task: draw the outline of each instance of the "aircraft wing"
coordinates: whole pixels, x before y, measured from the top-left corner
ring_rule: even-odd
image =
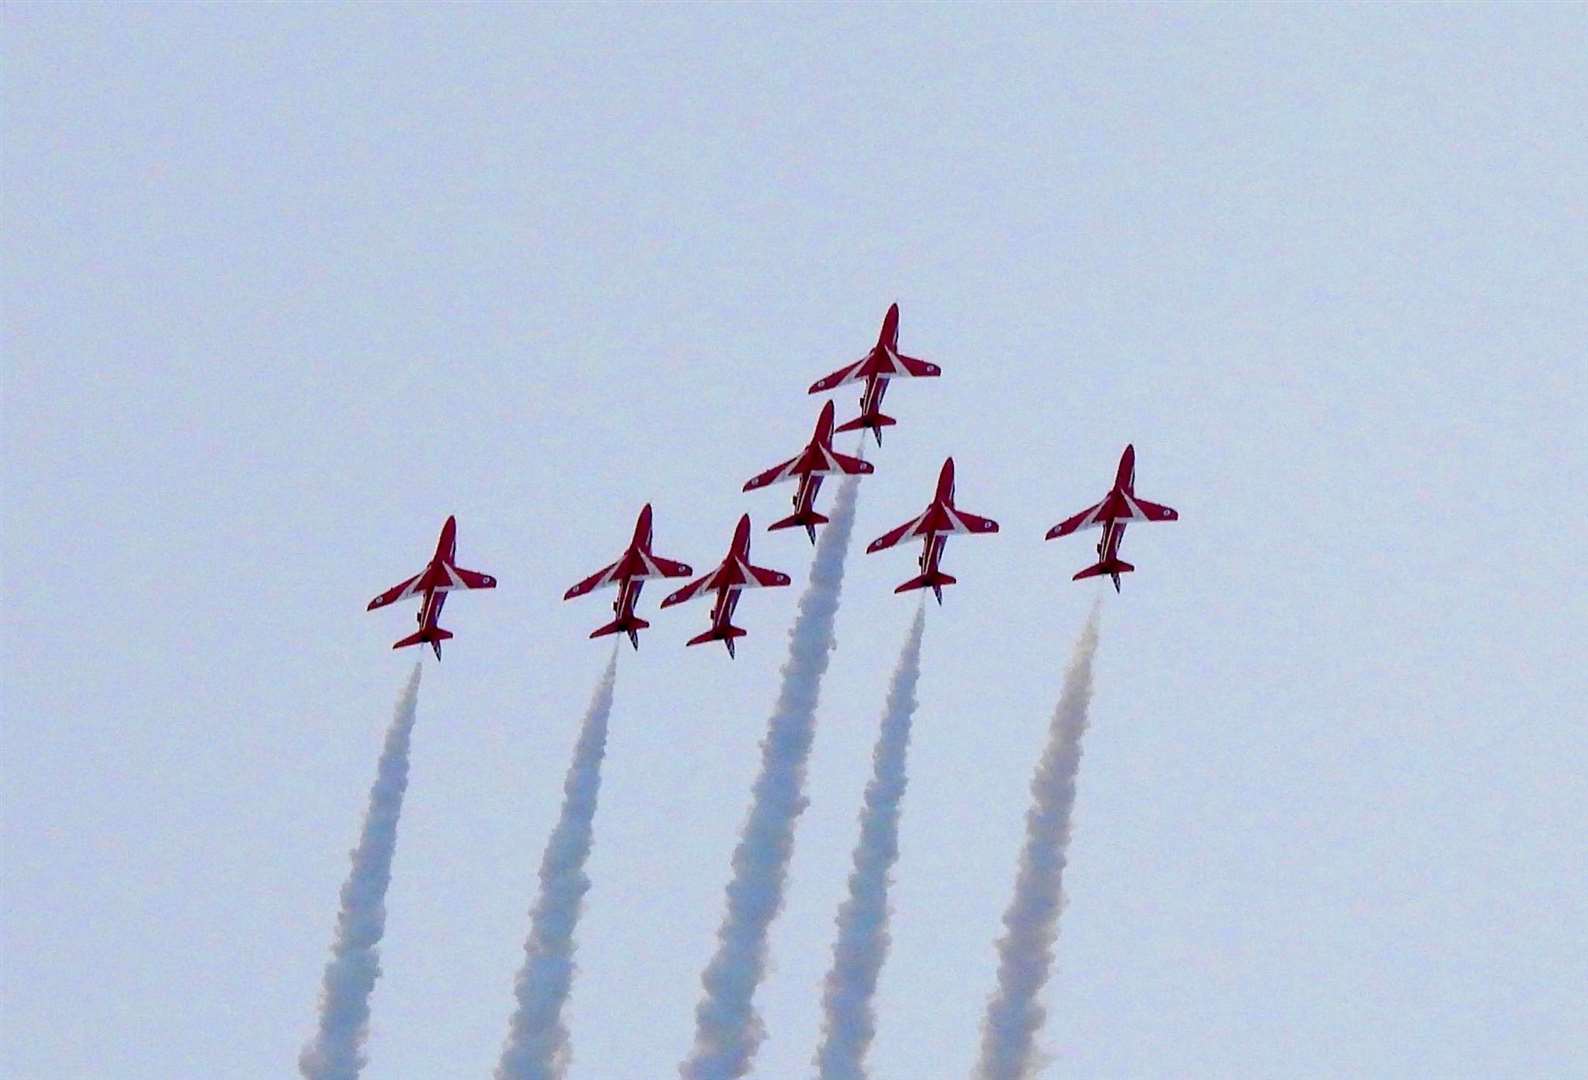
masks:
[[[664,599],[660,606],[664,608],[686,602],[713,590],[724,573],[724,567],[720,566],[709,573],[691,582]]]
[[[748,572],[749,579],[744,583],[744,588],[785,586],[791,583],[791,578],[787,575],[777,571],[750,565],[746,563],[745,568]]]
[[[1108,502],[1106,498],[1098,503],[1066,519],[1049,530],[1045,538],[1052,539],[1072,534],[1081,529],[1101,526],[1102,522],[1101,512]]]
[[[612,583],[615,579],[614,573],[621,564],[621,560],[603,568],[572,587],[565,593],[564,600],[571,599],[588,594],[596,589]]]
[[[742,490],[747,492],[790,479],[799,473],[797,467],[801,462],[804,454],[771,468],[747,481],[744,485]]]
[[[818,380],[811,385],[808,392],[812,394],[825,392],[843,384],[859,380],[867,376],[867,363],[870,359],[870,353],[866,356]]]
[[[1132,496],[1130,501],[1141,516],[1135,519],[1157,522],[1178,520],[1178,512],[1169,507],[1139,499]]]
[[[836,464],[841,472],[852,475],[871,475],[874,471],[873,465],[861,458],[845,455],[829,450],[829,455]]]
[[[969,534],[997,533],[999,527],[996,521],[954,509],[948,513],[953,526],[951,531],[954,533]]]
[[[934,377],[940,375],[940,369],[930,362],[900,354],[895,354],[899,364],[910,377]]]
[[[655,555],[650,555],[650,561],[662,577],[671,578],[687,577],[693,572],[691,566],[684,563],[666,559]]]
[[[447,568],[455,586],[469,590],[494,588],[496,584],[494,577],[480,572],[449,565]]]
[[[928,515],[923,514],[899,526],[873,541],[867,547],[867,553],[872,553],[890,548],[905,540],[918,535],[917,530]]]
[[[423,575],[421,572],[386,591],[371,600],[366,608],[369,612],[389,605],[400,600],[413,596],[417,593],[416,585]]]

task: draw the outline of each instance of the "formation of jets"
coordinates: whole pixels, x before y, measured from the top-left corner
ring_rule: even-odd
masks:
[[[816,528],[829,520],[814,507],[824,478],[830,475],[871,475],[875,467],[861,457],[840,454],[831,446],[835,432],[870,431],[880,448],[883,428],[897,423],[881,412],[882,400],[892,379],[940,376],[937,365],[899,352],[899,308],[893,303],[886,314],[876,343],[863,357],[812,384],[809,392],[816,395],[850,383],[863,382],[857,417],[835,427],[834,402],[824,403],[810,441],[796,456],[751,478],[742,486],[745,492],[796,479],[792,514],[773,523],[768,532],[802,526],[814,545]],[[930,588],[941,605],[943,588],[957,581],[940,567],[948,536],[997,534],[998,522],[960,510],[955,504],[955,465],[951,456],[944,461],[932,499],[921,514],[870,542],[867,553],[884,550],[908,541],[921,540],[920,574],[898,585],[896,593]],[[1072,580],[1108,575],[1119,592],[1121,575],[1135,569],[1119,558],[1119,548],[1128,524],[1178,520],[1177,511],[1134,495],[1135,450],[1129,444],[1122,454],[1112,489],[1101,501],[1049,529],[1046,540],[1100,527],[1097,562],[1075,574]],[[644,582],[656,578],[688,578],[692,567],[652,552],[652,506],[641,509],[629,545],[617,560],[566,590],[565,601],[616,585],[613,620],[591,632],[591,639],[624,632],[637,650],[639,631],[651,625],[635,613]],[[748,633],[732,621],[742,590],[790,585],[789,575],[750,563],[751,518],[747,513],[740,518],[726,556],[716,568],[667,596],[659,606],[666,608],[706,595],[715,595],[709,629],[687,641],[690,646],[720,640],[732,658],[736,640]],[[377,596],[368,606],[369,611],[415,596],[421,597],[417,632],[393,644],[394,649],[428,642],[440,660],[441,642],[453,636],[437,624],[448,591],[495,588],[494,577],[455,565],[456,520],[447,518],[432,560],[420,573]]]

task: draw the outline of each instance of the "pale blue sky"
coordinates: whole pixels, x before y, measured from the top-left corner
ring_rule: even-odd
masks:
[[[446,514],[459,516],[459,562],[499,576],[499,590],[449,603],[450,652],[423,684],[370,1047],[370,1078],[485,1076],[503,1039],[539,859],[580,715],[606,658],[603,601],[561,604],[565,587],[617,555],[644,500],[655,502],[657,551],[706,567],[746,509],[759,527],[786,512],[785,492],[739,495],[741,481],[797,449],[820,406],[804,387],[867,347],[889,302],[902,304],[902,346],[945,374],[889,393],[894,428],[859,496],[861,542],[917,512],[951,452],[962,506],[1002,521],[999,537],[951,542],[947,606],[930,612],[875,1065],[878,1078],[963,1077],[972,1063],[1031,777],[1066,658],[1096,589],[1067,580],[1089,557],[1086,540],[1042,543],[1045,528],[1102,495],[1124,442],[1138,446],[1138,491],[1181,510],[1180,523],[1130,531],[1125,595],[1108,595],[1047,1036],[1057,1077],[1540,1077],[1588,1073],[1588,843],[1587,632],[1588,8],[1572,6],[982,8],[6,7],[3,16],[4,530],[0,1072],[14,1078],[282,1077],[310,1031],[337,900],[384,728],[413,656],[389,652],[411,615],[363,612],[366,599],[419,568]],[[739,660],[682,645],[708,613],[670,609],[621,665],[571,1017],[579,1080],[669,1076],[683,1052],[809,549],[801,534],[756,534],[755,561],[796,574],[796,587],[746,598]],[[892,595],[910,555],[851,556],[784,915],[774,927],[760,1078],[805,1076],[875,723],[914,601]]]

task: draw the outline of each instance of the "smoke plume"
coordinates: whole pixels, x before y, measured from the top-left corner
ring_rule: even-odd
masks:
[[[308,1080],[355,1080],[365,1063],[363,1048],[368,1030],[370,996],[380,972],[378,946],[384,932],[385,906],[400,813],[408,778],[410,738],[416,717],[416,708],[422,665],[416,663],[386,735],[359,844],[351,854],[351,871],[340,892],[340,908],[332,956],[324,972],[317,1034],[299,1056],[299,1072]]]
[[[1004,933],[997,943],[998,960],[997,987],[989,1000],[983,1026],[981,1053],[975,1076],[979,1080],[1032,1080],[1043,1063],[1034,1043],[1047,1014],[1038,999],[1053,967],[1058,920],[1063,901],[1062,888],[1081,751],[1092,687],[1092,664],[1098,641],[1098,608],[1094,606],[1065,675],[1063,688],[1051,722],[1049,741],[1031,784],[1032,802],[1026,817],[1026,834],[1012,900],[1003,918]]]
[[[860,838],[854,851],[848,896],[839,908],[832,966],[824,982],[822,1039],[815,1058],[820,1080],[865,1080],[865,1057],[875,1035],[876,1021],[872,1000],[890,942],[888,895],[891,871],[897,857],[900,804],[907,785],[906,761],[916,700],[925,612],[923,605],[917,612],[890,685],[873,759],[873,775],[866,789],[860,819]]]
[[[685,1080],[730,1080],[745,1075],[764,1037],[764,1027],[752,1004],[753,993],[766,972],[768,928],[782,906],[795,822],[807,803],[803,791],[821,680],[833,645],[833,627],[853,521],[857,489],[856,477],[847,476],[840,487],[831,521],[818,542],[807,587],[790,638],[781,689],[762,747],[761,771],[753,787],[752,803],[732,860],[732,879],[726,890],[726,907],[715,954],[702,974],[703,995],[697,1008],[694,1046],[678,1071]]]
[[[525,960],[515,979],[516,1008],[495,1074],[496,1080],[560,1080],[566,1073],[570,1057],[568,1032],[562,1017],[574,974],[574,933],[590,881],[584,869],[592,848],[593,818],[596,810],[616,673],[616,646],[588,707],[564,783],[564,799],[560,817],[544,851],[539,872],[540,893],[531,913],[531,929],[525,945]]]

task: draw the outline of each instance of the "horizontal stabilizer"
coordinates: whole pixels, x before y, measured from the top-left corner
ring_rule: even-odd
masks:
[[[418,632],[396,642],[392,647],[395,650],[427,642],[439,642],[453,638],[453,633],[439,627],[431,629],[422,629]]]
[[[898,422],[894,418],[878,413],[873,414],[863,414],[835,428],[835,432],[844,432],[856,430],[873,429],[894,425]]]
[[[1118,559],[1099,562],[1077,573],[1073,576],[1072,580],[1080,580],[1100,576],[1105,574],[1114,575],[1131,572],[1135,569],[1133,565]]]
[[[686,645],[692,646],[717,641],[730,641],[747,635],[747,631],[739,627],[730,625],[719,629],[715,627],[689,640]]]
[[[773,523],[768,527],[769,531],[773,531],[800,526],[813,527],[817,525],[828,523],[829,518],[815,511],[810,511],[803,513],[797,513]]]
[[[930,587],[936,590],[944,586],[957,583],[957,578],[940,572],[924,574],[905,582],[895,589],[896,594]]]
[[[619,619],[598,628],[589,635],[591,639],[623,632],[634,631],[649,628],[650,622],[636,617],[626,619]]]

